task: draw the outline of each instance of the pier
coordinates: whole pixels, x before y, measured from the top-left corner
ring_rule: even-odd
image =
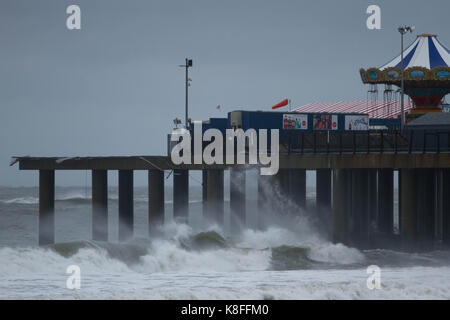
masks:
[[[412,146],[403,138],[403,143],[396,143],[399,134],[374,132],[352,133],[336,133],[326,141],[317,133],[306,134],[301,140],[314,142],[296,149],[288,146],[279,156],[280,168],[275,176],[258,176],[258,204],[261,208],[270,206],[271,188],[277,188],[286,199],[298,208],[304,208],[306,201],[306,170],[316,170],[316,211],[320,219],[329,219],[332,225],[330,237],[336,242],[360,248],[379,246],[394,239],[394,172],[398,172],[399,235],[401,246],[406,249],[431,249],[437,244],[450,245],[450,149],[447,143]],[[189,164],[175,165],[168,156],[127,156],[123,157],[16,157],[20,170],[39,170],[39,245],[54,244],[55,198],[55,170],[92,170],[92,239],[108,241],[108,183],[107,170],[118,170],[119,192],[119,241],[125,241],[133,236],[133,172],[137,170],[148,170],[149,235],[153,233],[156,227],[164,223],[164,171],[173,171],[173,195],[174,219],[188,224],[189,170],[202,170],[203,205],[205,217],[223,225],[224,217],[224,170],[230,170],[230,205],[232,230],[239,230],[246,223],[245,200],[246,170],[256,168],[256,165]],[[376,146],[370,142],[381,139],[391,143]],[[264,228],[264,221],[260,220],[259,227]]]

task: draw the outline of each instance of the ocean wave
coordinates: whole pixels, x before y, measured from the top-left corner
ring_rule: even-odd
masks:
[[[90,204],[93,197],[80,194],[71,194],[69,195],[58,196],[55,198],[55,202],[63,202],[79,204]],[[39,197],[17,197],[19,198],[4,199],[0,199],[0,203],[7,204],[32,205],[39,203]],[[148,202],[148,197],[135,197],[134,200],[136,202]],[[108,201],[117,201],[119,196],[108,196]],[[202,202],[202,200],[194,199],[196,200],[189,200],[189,203],[193,204]],[[173,204],[173,200],[166,200],[165,203],[168,204]]]

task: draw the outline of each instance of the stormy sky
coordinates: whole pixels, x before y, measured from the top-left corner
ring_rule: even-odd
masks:
[[[400,52],[400,36],[396,29],[401,24],[413,24],[416,28],[415,34],[406,36],[406,45],[414,40],[417,33],[436,33],[444,44],[450,45],[449,18],[450,4],[448,0],[409,0],[387,1],[343,0],[339,1],[235,0],[208,1],[110,0],[0,0],[0,185],[17,186],[38,184],[37,172],[19,171],[17,166],[9,167],[10,156],[158,155],[166,153],[166,134],[173,128],[172,119],[184,116],[184,70],[178,67],[188,56],[195,61],[191,70],[190,117],[196,120],[226,116],[227,112],[237,109],[254,110],[269,110],[270,106],[285,98],[290,98],[295,106],[322,101],[366,99],[366,90],[357,73],[360,67],[380,66]],[[368,30],[366,26],[366,9],[371,3],[381,6],[381,30]],[[68,30],[66,26],[66,9],[71,3],[81,7],[81,30]],[[85,174],[81,172],[57,172],[57,185],[84,185]],[[145,185],[145,172],[136,173],[136,185]]]

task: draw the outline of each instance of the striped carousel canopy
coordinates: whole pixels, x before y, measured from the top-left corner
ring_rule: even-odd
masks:
[[[438,40],[436,35],[432,34],[422,34],[417,36],[417,38],[404,52],[404,70],[413,67],[422,67],[428,69],[432,69],[438,67],[450,67],[450,50],[448,49]],[[383,70],[390,68],[402,68],[401,55],[399,55],[386,64],[377,69]]]

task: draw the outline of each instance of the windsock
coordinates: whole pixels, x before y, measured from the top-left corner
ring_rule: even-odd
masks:
[[[273,106],[272,105],[272,109],[275,109],[286,106],[286,104],[287,106],[289,102],[288,99],[286,99],[282,100],[282,101],[278,103]]]

